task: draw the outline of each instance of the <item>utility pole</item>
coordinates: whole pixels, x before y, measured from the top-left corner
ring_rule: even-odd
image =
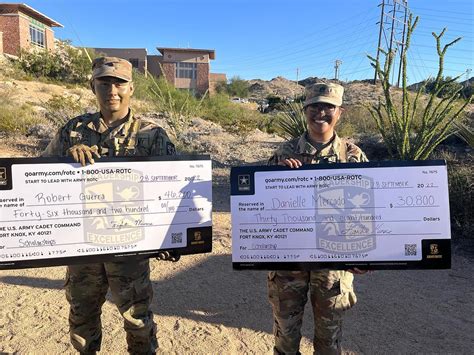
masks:
[[[381,13],[379,34],[378,41],[377,49],[376,60],[378,62],[380,55],[380,50],[382,35],[383,26],[384,14],[385,0],[382,0],[382,3],[378,6],[381,6]],[[376,84],[377,76],[377,70],[375,70],[374,81],[374,85]]]
[[[395,76],[395,64],[398,53],[399,62],[397,86],[399,85],[402,65],[401,59],[405,50],[406,42],[406,32],[407,20],[409,12],[408,5],[408,0],[382,0],[382,3],[378,5],[381,7],[381,15],[379,25],[379,34],[377,48],[376,60],[378,61],[382,50],[390,54],[394,55],[394,61],[392,77],[393,79]],[[378,73],[375,70],[374,81],[374,85],[376,82]],[[400,27],[403,26],[402,34],[400,32]],[[384,11],[388,8],[392,9],[387,12]]]
[[[338,80],[339,78],[339,67],[342,63],[342,61],[338,59],[336,59],[335,64],[335,79]]]
[[[403,34],[402,32],[402,42],[400,43],[401,47],[398,76],[397,83],[397,87],[401,86],[400,85],[400,79],[402,67],[402,62],[401,58],[403,58],[404,53],[405,49],[406,33],[407,20],[408,12],[407,0],[404,0],[405,4],[404,9]]]

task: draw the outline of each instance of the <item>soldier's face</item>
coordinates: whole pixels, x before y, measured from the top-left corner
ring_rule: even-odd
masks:
[[[118,78],[112,77],[95,78],[92,84],[92,89],[98,100],[101,112],[106,113],[127,112],[130,104],[130,99],[134,91],[133,84]]]
[[[316,103],[306,107],[304,111],[305,113],[308,131],[311,138],[318,142],[325,142],[331,139],[334,133],[334,128],[341,115],[343,109],[337,106],[326,103]]]

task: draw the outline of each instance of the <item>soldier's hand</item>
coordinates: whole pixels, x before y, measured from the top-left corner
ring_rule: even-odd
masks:
[[[83,144],[77,144],[68,149],[67,152],[68,155],[72,156],[75,162],[81,163],[82,166],[86,166],[87,163],[91,164],[95,164],[94,157],[100,158],[98,151],[98,147],[95,145],[91,147]]]
[[[278,165],[285,166],[287,166],[291,168],[298,168],[302,166],[303,165],[301,161],[297,159],[293,158],[287,158],[289,159],[285,159],[279,162]]]
[[[175,262],[179,261],[180,257],[180,256],[178,253],[166,251],[161,251],[163,252],[159,252],[157,257],[156,258],[157,260],[170,261]]]

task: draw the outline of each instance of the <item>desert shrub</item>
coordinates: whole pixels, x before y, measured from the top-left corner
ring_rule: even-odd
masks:
[[[291,103],[282,105],[282,112],[279,113],[278,119],[276,122],[277,130],[285,139],[290,140],[298,137],[302,135],[306,130],[306,118],[303,109],[303,104],[300,102],[289,102]]]
[[[43,78],[52,81],[57,81],[66,83],[87,85],[91,72],[91,59],[95,57],[94,51],[87,49],[79,49],[71,46],[69,41],[58,41],[56,44],[56,49],[52,52],[45,50],[21,51],[17,65],[26,74],[36,78]],[[87,50],[89,56],[83,51]]]
[[[263,115],[257,111],[251,110],[242,105],[230,102],[228,96],[223,94],[217,94],[202,100],[202,106],[200,110],[200,116],[205,119],[207,119],[220,125],[230,132],[247,132],[258,127],[263,118]]]
[[[228,92],[227,85],[228,85],[226,81],[220,81],[215,84],[215,91],[220,94],[227,94],[228,96]]]
[[[442,150],[433,153],[433,158],[446,160],[448,168],[449,198],[449,204],[451,220],[451,229],[453,234],[453,238],[473,238],[474,234],[474,171],[472,167],[473,162],[472,155],[467,154],[457,155],[455,153]]]
[[[265,114],[267,115],[262,115],[260,120],[257,126],[259,130],[271,134],[276,133],[280,135],[281,135],[281,132],[278,127],[278,123],[279,119],[280,119],[279,114]]]
[[[465,122],[457,122],[454,124],[455,130],[456,128],[455,134],[468,144],[470,148],[474,148],[474,135],[472,127],[468,122],[464,123]]]
[[[249,93],[249,87],[247,82],[238,76],[235,76],[230,79],[228,83],[224,82],[225,81],[220,82],[216,85],[216,89],[217,93],[230,95],[228,96],[232,97],[239,97],[244,98],[248,97]]]
[[[80,97],[76,98],[72,96],[53,95],[44,105],[46,111],[45,116],[54,126],[58,127],[62,127],[66,122],[72,118],[77,116],[83,113],[83,105],[81,104]]]
[[[468,238],[473,238],[474,232],[474,183],[472,166],[454,163],[448,164],[449,195],[451,220],[453,234],[457,237]]]
[[[26,134],[31,126],[45,122],[44,116],[37,112],[35,112],[31,106],[26,104],[20,106],[8,105],[0,105],[2,108],[0,111],[0,132]]]
[[[135,90],[134,94],[136,98],[144,100],[149,100],[157,111],[164,113],[167,118],[167,122],[174,136],[178,136],[186,125],[188,124],[191,118],[197,116],[201,108],[202,102],[206,95],[200,100],[196,99],[189,90],[176,89],[173,85],[169,84],[163,76],[156,78],[149,73],[146,77],[142,74],[138,72],[134,72],[133,77]]]
[[[248,97],[249,92],[248,87],[248,83],[244,80],[237,76],[236,76],[232,78],[231,79],[228,85],[228,92],[230,96],[235,96],[239,97],[244,98]]]
[[[133,77],[134,92],[133,97],[138,99],[145,100],[153,100],[153,94],[152,89],[155,84],[154,78],[150,78],[150,74],[146,76],[140,72],[133,68],[132,79]]]
[[[280,97],[278,96],[270,95],[266,97],[266,99],[268,103],[268,110],[271,111],[273,110],[284,111],[286,108],[284,100]]]
[[[344,112],[340,119],[336,128],[339,135],[343,137],[351,137],[357,134],[377,134],[378,132],[376,124],[370,116],[367,110],[364,106],[357,105],[353,105],[344,108]]]

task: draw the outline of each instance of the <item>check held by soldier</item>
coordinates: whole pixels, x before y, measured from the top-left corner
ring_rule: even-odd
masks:
[[[268,295],[273,310],[274,354],[299,354],[304,307],[309,295],[314,317],[314,332],[313,345],[315,354],[341,354],[342,322],[344,311],[352,307],[357,300],[353,287],[353,274],[364,274],[364,270],[354,269],[348,271],[323,269],[315,271],[270,271],[268,275]],[[343,113],[342,103],[344,87],[333,83],[318,83],[306,88],[306,99],[304,103],[304,113],[306,117],[307,131],[300,137],[284,143],[275,152],[269,161],[269,165],[282,165],[297,169],[304,164],[319,164],[369,161],[359,147],[340,138],[335,131],[335,126]]]
[[[94,60],[92,64],[92,78],[90,84],[99,104],[100,112],[74,117],[63,126],[44,151],[43,156],[69,156],[82,165],[92,164],[102,156],[152,156],[175,155],[175,148],[164,130],[151,121],[135,116],[130,108],[130,100],[134,92],[131,63],[123,59],[111,57],[102,57]],[[93,354],[101,349],[101,308],[105,301],[106,293],[110,289],[113,301],[122,315],[129,353],[134,354],[154,354],[157,348],[156,329],[150,307],[153,295],[148,258],[130,257],[122,261],[68,266],[65,286],[67,299],[70,305],[69,322],[71,342],[74,348],[82,354]],[[159,254],[160,259],[177,260],[178,257],[163,252]]]

